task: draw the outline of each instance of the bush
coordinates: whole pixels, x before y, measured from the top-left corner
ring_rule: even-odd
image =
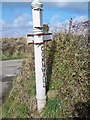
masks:
[[[3,38],[2,41],[2,60],[13,59],[17,59],[26,58],[28,54],[31,50],[30,51],[29,45],[26,44],[26,39],[22,38],[9,38],[11,39],[7,38]]]
[[[48,98],[47,103],[45,110],[40,114],[38,113],[36,107],[35,90],[35,86],[34,65],[34,60],[33,51],[28,55],[28,59],[24,60],[22,68],[21,73],[14,82],[13,85],[14,85],[10,94],[8,98],[3,106],[3,117],[20,117],[31,118],[31,117],[35,118],[40,117],[47,118],[63,118],[67,119],[70,117],[88,117],[88,108],[89,104],[88,90],[89,92],[88,85],[88,77],[87,79],[88,73],[88,53],[87,42],[87,38],[81,36],[62,34],[60,34],[59,40],[57,34],[54,40],[48,43],[45,43],[45,52],[46,64],[47,72],[46,70],[47,76],[47,92],[53,90],[57,91],[57,97],[52,99]],[[7,108],[8,100],[11,102]],[[20,112],[20,114],[17,113],[18,109]],[[15,95],[16,93],[16,97],[14,97]],[[13,102],[12,98],[14,98]],[[23,113],[24,111],[24,115],[23,117]]]

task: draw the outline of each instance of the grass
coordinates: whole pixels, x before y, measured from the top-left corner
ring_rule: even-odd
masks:
[[[57,96],[52,98],[48,97],[46,106],[44,110],[41,114],[39,114],[36,108],[36,101],[35,96],[36,92],[35,87],[35,76],[34,63],[34,59],[33,48],[32,50],[28,56],[28,58],[23,61],[23,63],[21,73],[14,82],[13,85],[14,85],[10,94],[3,106],[2,112],[3,114],[3,118],[9,118],[13,117],[17,118],[54,118],[54,119],[58,118],[62,118],[67,119],[75,117],[88,117],[89,99],[88,95],[89,91],[88,86],[88,51],[86,38],[82,36],[78,36],[63,34],[62,33],[60,39],[56,39],[59,37],[57,35],[55,39],[53,42],[45,43],[45,53],[47,72],[46,70],[47,76],[47,93],[53,90],[57,91]]]
[[[0,61],[10,60],[23,59],[27,57],[17,56],[16,57],[10,56],[1,56],[0,59]]]
[[[49,99],[46,106],[44,114],[45,119],[46,118],[60,118],[62,110],[61,108],[60,101],[59,100],[55,98],[56,99]]]

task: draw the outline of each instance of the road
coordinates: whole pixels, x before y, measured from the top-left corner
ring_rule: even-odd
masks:
[[[0,107],[2,103],[2,102],[7,94],[10,90],[12,86],[12,82],[15,77],[16,76],[20,73],[20,69],[21,65],[22,61],[21,63],[22,60],[9,60],[7,61],[0,61]]]
[[[9,60],[7,61],[0,61],[0,67],[1,73],[0,71],[0,76],[4,77],[7,76],[15,76],[21,71],[19,69],[21,65],[21,60]]]

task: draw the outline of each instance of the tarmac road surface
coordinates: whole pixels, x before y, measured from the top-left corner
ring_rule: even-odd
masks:
[[[15,77],[20,73],[20,68],[22,64],[22,61],[21,63],[22,60],[8,60],[6,61],[0,61],[0,105],[1,107],[3,100],[4,102],[4,98],[5,98],[7,94],[10,90],[12,86],[12,82]]]

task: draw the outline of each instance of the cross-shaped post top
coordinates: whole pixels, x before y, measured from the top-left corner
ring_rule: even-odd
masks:
[[[48,41],[52,40],[52,33],[44,33],[43,29],[43,25],[42,12],[42,5],[43,7],[41,0],[34,0],[31,4],[32,8],[32,12],[33,26],[33,34],[27,34],[26,36],[27,40],[27,44],[33,44],[31,43],[38,44],[42,44],[46,41]]]

